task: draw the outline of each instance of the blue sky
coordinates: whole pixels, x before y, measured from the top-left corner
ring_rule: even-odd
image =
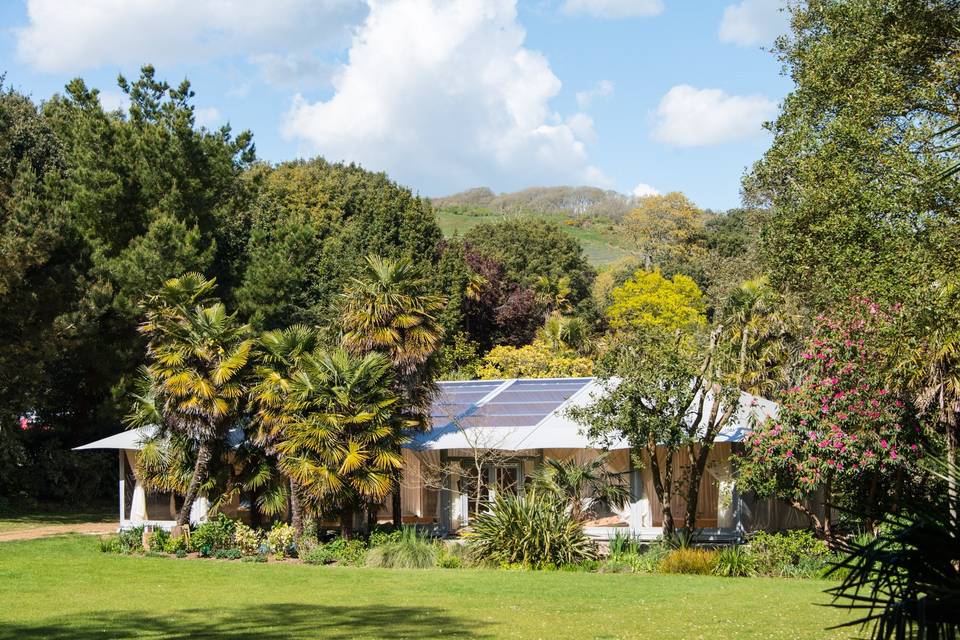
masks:
[[[141,63],[151,62],[171,84],[187,76],[194,85],[198,122],[213,127],[229,122],[236,129],[252,129],[260,156],[272,162],[321,154],[331,160],[350,160],[386,173],[424,195],[442,195],[474,186],[488,186],[497,191],[556,184],[588,184],[641,194],[682,190],[701,206],[720,209],[738,206],[740,176],[770,143],[759,123],[772,117],[791,84],[765,49],[787,25],[778,0],[519,0],[200,0],[33,0],[0,3],[0,70],[6,70],[6,84],[44,100],[76,75],[102,90],[102,102],[111,109],[124,106],[115,82],[118,73],[135,76]]]

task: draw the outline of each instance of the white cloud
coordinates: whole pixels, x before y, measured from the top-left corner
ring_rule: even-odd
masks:
[[[641,182],[636,185],[632,191],[632,195],[639,198],[653,196],[661,195],[660,191],[649,185]]]
[[[47,72],[71,72],[108,65],[136,65],[148,62],[159,64],[235,55],[238,49],[250,54],[295,50],[305,52],[340,48],[349,41],[350,30],[363,19],[366,9],[361,0],[218,0],[212,1],[178,0],[85,0],[27,0],[28,25],[16,29],[17,51],[20,58],[35,69]]]
[[[743,0],[737,4],[730,5],[725,8],[719,29],[719,37],[721,41],[743,46],[770,45],[776,37],[785,32],[790,18],[784,9],[784,0]]]
[[[205,107],[201,108],[196,108],[194,114],[195,122],[198,126],[211,128],[221,122],[221,116],[219,110],[214,107]]]
[[[582,110],[588,109],[597,98],[608,98],[613,94],[614,88],[614,84],[608,80],[601,80],[592,88],[586,91],[576,92],[576,100],[579,107]]]
[[[100,91],[98,96],[102,107],[105,111],[112,112],[118,110],[124,112],[128,111],[130,104],[130,100],[128,96],[121,91],[115,91],[110,90],[106,91]]]
[[[684,147],[707,146],[758,136],[762,131],[762,123],[775,115],[777,108],[776,103],[760,95],[742,96],[732,96],[719,89],[698,89],[688,85],[679,85],[670,89],[660,102],[655,114],[654,138],[672,145]]]
[[[603,19],[613,19],[630,18],[651,16],[660,14],[665,9],[662,0],[565,0],[561,6],[561,12],[572,15],[581,14]]]
[[[515,0],[463,0],[455,4],[442,0],[400,0],[392,2],[372,1],[369,16],[352,41],[347,64],[333,77],[334,94],[326,101],[311,102],[297,95],[283,125],[284,136],[305,142],[329,159],[361,162],[368,167],[389,172],[392,177],[429,194],[445,193],[480,184],[495,184],[506,190],[531,184],[562,183],[609,185],[609,180],[588,162],[587,145],[594,137],[592,119],[580,113],[565,120],[549,106],[562,86],[543,54],[523,47],[525,32],[518,23]]]

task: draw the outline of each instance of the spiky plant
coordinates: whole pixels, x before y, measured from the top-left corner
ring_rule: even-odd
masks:
[[[830,572],[837,575],[847,574],[840,585],[828,590],[834,597],[833,605],[857,612],[860,616],[840,626],[860,626],[868,630],[874,640],[906,639],[948,640],[960,637],[960,534],[945,491],[940,491],[932,502],[916,504],[911,514],[887,516],[880,528],[880,534],[871,540],[854,540],[844,544],[845,558],[834,565]],[[930,464],[935,475],[944,482],[959,475],[956,466],[945,462]]]
[[[480,514],[473,520],[469,531],[465,533],[473,554],[479,561],[497,564],[517,564],[534,568],[575,564],[596,558],[597,552],[596,546],[585,534],[581,522],[573,518],[564,503],[549,495],[533,490],[521,495],[506,493],[497,495],[487,511]]]

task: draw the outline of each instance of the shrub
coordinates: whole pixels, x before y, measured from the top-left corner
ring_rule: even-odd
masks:
[[[824,542],[815,538],[811,531],[797,530],[784,533],[772,534],[760,531],[750,538],[748,548],[755,561],[756,572],[762,575],[773,576],[805,577],[818,575],[830,558],[830,550]]]
[[[98,542],[98,547],[101,552],[108,553],[141,553],[144,551],[142,542],[144,527],[136,527],[136,528],[120,531],[117,535],[106,537],[101,537]]]
[[[419,569],[435,567],[437,563],[438,550],[436,545],[425,535],[419,534],[415,527],[404,527],[398,539],[380,545],[371,549],[367,554],[366,562],[367,566],[383,568],[402,568]]]
[[[469,549],[467,545],[458,542],[448,543],[438,542],[437,565],[441,568],[454,569],[468,567],[472,565]]]
[[[398,541],[403,534],[403,528],[377,526],[370,534],[368,540],[368,546],[371,548]]]
[[[342,538],[337,538],[325,544],[319,545],[302,554],[301,557],[306,564],[330,564],[334,562],[351,566],[362,566],[367,551],[366,544],[361,540],[346,540]]]
[[[233,542],[243,555],[250,556],[259,554],[262,540],[262,536],[260,532],[242,523],[238,522],[235,526],[233,534]]]
[[[178,558],[182,558],[186,557],[188,554],[186,547],[181,549],[178,549],[175,553],[176,557]]]
[[[182,535],[177,537],[168,537],[163,547],[164,553],[177,554],[179,558],[181,550],[185,556],[189,549],[188,538]]]
[[[234,548],[230,548],[226,549],[218,549],[213,553],[213,557],[217,559],[232,560],[242,559],[243,555],[240,549]]]
[[[290,525],[277,522],[267,534],[267,541],[269,549],[277,559],[282,559],[286,557],[294,557],[296,554],[295,542],[296,538],[296,530]]]
[[[735,545],[722,549],[719,553],[714,571],[716,575],[728,577],[743,577],[755,574],[755,560],[752,554],[745,548],[739,545]]]
[[[709,575],[713,573],[719,555],[717,551],[694,548],[679,548],[672,551],[660,561],[657,568],[660,573],[673,574],[684,574]]]
[[[236,523],[221,513],[215,518],[199,525],[190,535],[190,546],[202,556],[211,556],[216,550],[234,547],[233,535]]]
[[[161,551],[165,552],[171,537],[168,531],[157,528],[148,536],[148,545],[151,551]]]
[[[534,492],[529,492],[522,496],[498,495],[491,505],[489,511],[478,516],[471,530],[466,535],[471,541],[473,555],[480,561],[495,564],[512,564],[517,563],[534,568],[552,565],[576,564],[597,557],[596,545],[586,536],[580,523],[571,517],[563,503]]]
[[[169,555],[161,551],[151,550],[145,552],[145,557],[162,558],[170,557]]]

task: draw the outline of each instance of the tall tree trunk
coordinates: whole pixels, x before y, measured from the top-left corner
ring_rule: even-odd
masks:
[[[832,537],[831,513],[832,493],[832,473],[828,473],[826,479],[824,491],[824,508],[823,531],[824,538],[829,541]]]
[[[292,478],[290,480],[290,498],[291,524],[299,537],[303,532],[302,504],[300,496],[300,487],[297,481]]]
[[[198,451],[192,478],[185,495],[183,504],[177,518],[177,526],[180,527],[189,524],[190,513],[193,505],[198,495],[200,486],[206,478],[210,460],[212,455],[212,448],[209,442],[204,441],[200,445]]]
[[[695,447],[692,443],[688,449],[689,458],[691,463],[688,484],[686,494],[686,510],[684,526],[688,535],[692,534],[696,529],[696,518],[699,500],[700,481],[702,477],[705,464],[705,458],[701,462],[701,455],[694,455]],[[701,447],[701,452],[708,449]]]
[[[661,504],[662,520],[662,534],[665,539],[673,538],[676,529],[671,505],[673,480],[672,475],[672,453],[668,451],[665,461],[666,468],[662,470],[657,457],[656,445],[647,448],[655,490],[657,497]],[[664,482],[664,475],[667,476]]]
[[[392,495],[392,518],[394,526],[398,528],[402,526],[402,508],[399,482],[397,488]]]
[[[350,505],[343,508],[340,515],[341,527],[341,535],[344,540],[349,540],[352,538],[353,528],[354,507]]]

